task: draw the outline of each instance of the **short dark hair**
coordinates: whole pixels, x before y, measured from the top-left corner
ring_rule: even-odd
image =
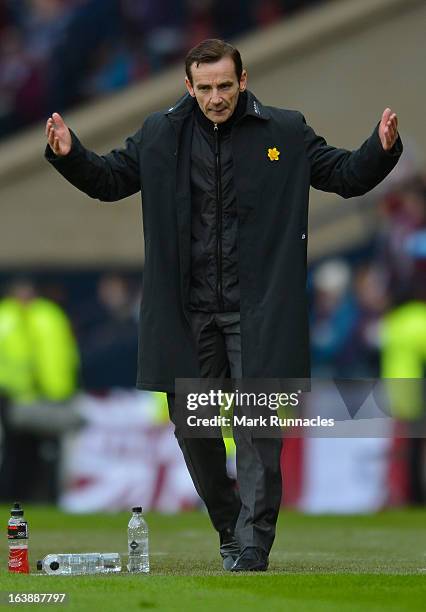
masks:
[[[238,81],[240,81],[243,69],[241,56],[239,51],[234,47],[225,41],[218,39],[206,39],[190,50],[187,55],[185,61],[185,68],[187,76],[192,85],[192,78],[191,67],[194,62],[198,68],[200,63],[213,63],[218,61],[225,57],[229,57],[233,60]]]

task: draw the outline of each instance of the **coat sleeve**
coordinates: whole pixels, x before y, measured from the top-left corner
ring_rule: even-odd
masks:
[[[363,143],[359,149],[352,151],[329,146],[323,137],[317,135],[311,127],[307,125],[304,117],[302,115],[305,147],[310,162],[311,170],[311,185],[315,188],[323,191],[336,193],[346,198],[362,195],[372,189],[386,177],[395,166],[403,150],[402,142],[399,136],[393,148],[389,152],[383,149],[378,132],[379,123],[369,138]]]
[[[142,128],[137,133],[126,139],[125,146],[120,149],[115,149],[105,155],[99,155],[85,148],[75,134],[71,130],[72,142],[71,150],[67,156],[56,156],[48,144],[45,150],[45,158],[54,166],[57,171],[76,187],[91,197],[104,201],[116,201],[132,195],[140,190],[139,151],[142,139]]]

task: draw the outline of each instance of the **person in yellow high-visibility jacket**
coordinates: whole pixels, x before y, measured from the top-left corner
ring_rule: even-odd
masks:
[[[426,492],[424,488],[423,479],[425,455],[424,438],[426,431],[424,385],[424,376],[426,365],[426,303],[418,300],[413,300],[398,306],[384,317],[382,329],[382,348],[381,369],[382,377],[387,379],[387,383],[391,413],[396,418],[406,421],[410,437],[409,444],[409,460],[411,488],[411,503],[424,503],[426,499]]]
[[[424,411],[424,402],[422,386],[426,364],[426,303],[418,301],[410,301],[394,309],[385,316],[382,325],[382,340],[383,346],[381,362],[382,377],[395,380],[389,386],[392,413],[396,418],[415,419],[422,415]],[[407,379],[406,384],[400,379]]]
[[[7,296],[0,301],[0,390],[7,412],[13,404],[27,405],[29,411],[34,403],[47,402],[62,402],[71,398],[77,389],[79,360],[77,345],[67,316],[59,306],[51,301],[38,296],[31,281],[17,280],[10,286]],[[40,449],[43,438],[31,432],[19,432],[7,427],[8,418],[3,419],[2,463],[0,469],[0,496],[9,502],[13,496],[24,500],[31,497],[29,491],[32,487]],[[51,437],[51,455],[55,455],[54,448],[58,441]]]

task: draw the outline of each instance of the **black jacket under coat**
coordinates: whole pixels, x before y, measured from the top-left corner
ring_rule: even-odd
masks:
[[[222,124],[215,124],[206,117],[199,108],[196,109],[192,135],[190,180],[191,188],[191,280],[189,308],[194,311],[213,312],[240,312],[240,300],[238,264],[238,214],[234,176],[232,142],[232,129],[234,124],[243,114],[246,108],[247,96],[245,91],[239,98],[237,106],[231,118]]]
[[[383,151],[377,128],[358,150],[352,152],[331,147],[307,125],[301,113],[262,105],[249,91],[245,113],[232,127],[233,164],[238,213],[238,239],[242,364],[243,376],[249,378],[306,378],[310,376],[309,342],[306,285],[308,202],[310,185],[323,191],[334,192],[345,198],[362,195],[379,183],[394,167],[402,151],[400,138],[390,152]],[[168,111],[152,113],[137,133],[126,140],[125,148],[100,156],[84,148],[73,133],[73,148],[67,157],[56,157],[47,148],[46,157],[66,179],[91,197],[110,202],[122,199],[142,190],[145,249],[145,261],[139,335],[138,388],[174,392],[175,378],[199,378],[199,367],[197,353],[188,318],[191,266],[191,211],[190,160],[194,99],[187,95]],[[279,160],[270,160],[267,150],[275,147],[279,152]]]

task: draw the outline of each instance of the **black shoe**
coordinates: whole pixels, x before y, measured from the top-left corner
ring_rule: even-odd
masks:
[[[227,571],[231,570],[232,567],[240,554],[240,548],[232,530],[230,529],[226,529],[219,533],[220,539],[220,553],[222,557],[223,561],[223,569]]]
[[[262,549],[258,547],[246,547],[243,551],[234,564],[231,569],[232,572],[251,571],[266,571],[269,563],[268,554]]]

